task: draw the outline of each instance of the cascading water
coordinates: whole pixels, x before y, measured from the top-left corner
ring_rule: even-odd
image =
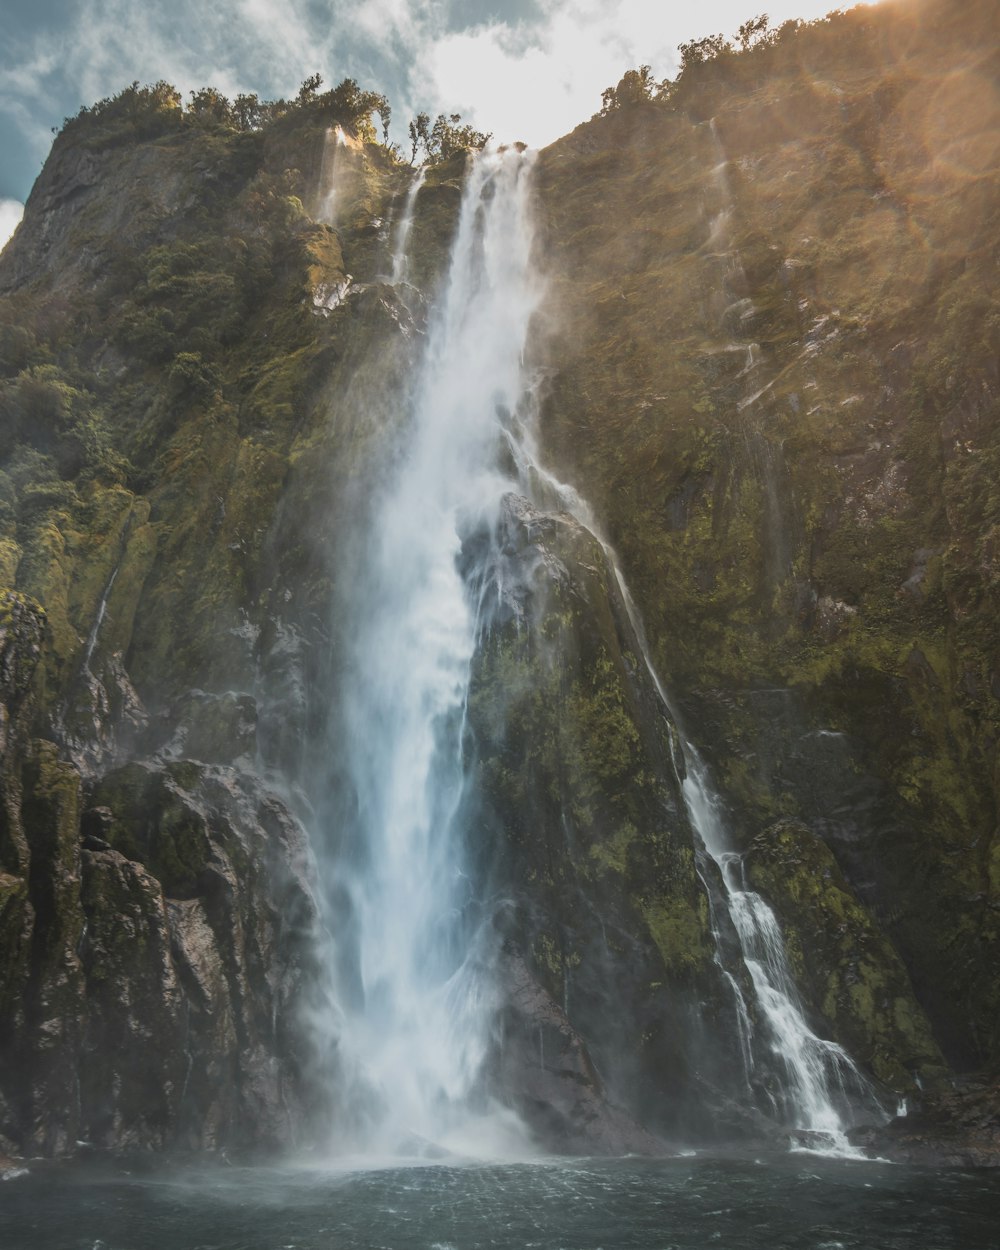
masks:
[[[356,804],[352,844],[354,869],[349,887],[358,989],[344,1025],[344,1038],[368,1092],[364,1146],[394,1150],[421,1140],[468,1150],[473,1135],[480,1150],[504,1146],[483,1136],[498,1127],[507,1136],[517,1127],[494,1113],[487,1127],[481,1102],[470,1130],[476,1081],[487,1047],[492,1007],[487,951],[478,943],[465,865],[465,836],[460,817],[465,783],[462,754],[463,719],[476,633],[474,612],[457,563],[463,536],[479,525],[492,526],[512,482],[498,469],[499,409],[515,409],[523,392],[522,357],[528,325],[538,298],[529,261],[531,238],[527,215],[528,158],[510,152],[483,155],[474,163],[466,184],[451,264],[439,311],[433,320],[394,470],[372,510],[370,545],[355,602],[354,644],[345,700],[349,773]]]
[[[408,280],[409,270],[408,262],[410,237],[417,197],[425,181],[426,171],[422,166],[411,183],[406,195],[402,214],[396,230],[393,248],[390,281],[394,286]]]
[[[504,496],[516,489],[541,506],[562,509],[600,536],[586,501],[542,466],[531,435],[531,403],[522,361],[529,324],[541,296],[533,268],[528,192],[530,157],[510,152],[480,155],[467,178],[448,278],[415,384],[409,417],[387,485],[373,507],[370,547],[355,595],[355,637],[344,701],[348,765],[355,803],[348,889],[355,945],[354,994],[341,986],[340,1001],[349,1003],[343,1036],[367,1098],[363,1145],[393,1150],[420,1140],[468,1150],[471,1136],[482,1150],[486,1108],[478,1084],[494,1010],[488,938],[482,936],[467,872],[463,758],[464,712],[478,627],[472,588],[489,580],[487,568],[458,569],[463,540],[475,532],[494,532]],[[782,1090],[772,1109],[776,1118],[834,1152],[849,1153],[844,1116],[853,1099],[878,1107],[870,1087],[841,1048],[810,1031],[790,975],[776,918],[762,898],[742,886],[739,861],[727,844],[721,807],[694,746],[682,740],[685,773],[682,788],[691,823],[723,878],[723,902],[739,941],[743,967],[728,968],[719,937],[719,966],[731,987],[749,1083],[763,1041],[779,1062]],[[652,681],[675,721],[614,553],[605,542]],[[405,275],[405,245],[419,184],[411,186],[395,249],[393,274]],[[505,1144],[526,1144],[508,1117]],[[756,1012],[750,1011],[741,984],[751,989]],[[344,858],[334,870],[343,883]]]
[[[346,138],[340,126],[329,128],[325,135],[319,181],[319,201],[316,213],[317,220],[329,225],[335,224],[338,206],[341,167],[346,149]]]
[[[806,1148],[849,1157],[865,1157],[849,1143],[846,1133],[852,1109],[864,1108],[870,1115],[884,1119],[875,1091],[841,1046],[818,1036],[809,1026],[789,967],[780,926],[772,909],[760,895],[746,887],[741,858],[729,849],[721,803],[712,790],[705,765],[691,743],[685,743],[686,773],[682,788],[690,818],[706,849],[720,870],[728,907],[772,1052],[778,1059],[784,1076],[773,1109],[780,1121],[799,1131],[793,1142]]]

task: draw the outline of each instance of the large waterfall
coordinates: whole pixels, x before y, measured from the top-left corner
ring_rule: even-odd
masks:
[[[349,775],[357,805],[349,886],[359,985],[345,1024],[346,1040],[370,1094],[365,1144],[394,1149],[423,1141],[462,1147],[478,1072],[485,1054],[491,1009],[489,950],[480,948],[465,859],[467,832],[463,827],[463,721],[476,629],[473,606],[456,563],[463,538],[474,526],[491,526],[511,482],[498,468],[498,409],[514,409],[523,393],[522,360],[528,326],[539,295],[531,271],[527,194],[529,160],[514,152],[482,155],[469,173],[445,289],[432,321],[393,469],[372,511],[370,543],[354,606],[354,640],[345,706]],[[492,1141],[499,1115],[487,1127],[479,1104],[473,1133],[480,1148]],[[399,235],[404,245],[413,202],[410,195]],[[405,256],[392,264],[397,279],[405,274]]]
[[[531,157],[508,151],[480,155],[467,177],[447,280],[430,326],[392,466],[371,510],[370,539],[353,597],[353,640],[343,703],[347,761],[353,805],[347,857],[329,868],[348,893],[353,966],[337,993],[345,1007],[344,1043],[365,1107],[359,1140],[367,1148],[394,1150],[434,1146],[467,1150],[527,1146],[514,1117],[488,1105],[480,1078],[496,1006],[490,927],[481,917],[469,867],[464,741],[466,704],[478,627],[473,587],[489,579],[485,569],[459,569],[464,538],[494,530],[504,496],[515,491],[569,514],[599,537],[599,528],[582,496],[544,469],[533,443],[530,388],[523,364],[529,327],[542,295],[533,261],[529,195]],[[852,1103],[874,1101],[869,1087],[842,1048],[817,1036],[807,1023],[786,963],[778,923],[764,901],[741,886],[739,860],[728,844],[720,805],[696,749],[682,738],[685,803],[692,826],[722,876],[721,903],[738,938],[742,966],[727,966],[720,938],[718,964],[732,991],[733,1027],[742,1039],[750,1101],[753,1068],[766,1055],[782,1086],[769,1111],[777,1121],[823,1148],[849,1153],[844,1130]],[[621,588],[652,680],[668,715],[673,715],[613,550],[601,539]],[[393,279],[402,280],[418,182],[407,197],[392,265]]]

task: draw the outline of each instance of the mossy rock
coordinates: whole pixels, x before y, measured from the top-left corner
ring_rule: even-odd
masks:
[[[743,859],[748,886],[761,894],[779,915],[788,957],[804,1001],[826,1031],[857,1060],[897,1093],[913,1093],[918,1085],[938,1086],[946,1077],[947,1068],[900,957],[871,914],[863,907],[822,840],[800,823],[784,820],[764,831],[752,842]]]
[[[143,864],[161,885],[167,897],[183,899],[197,896],[202,888],[202,878],[212,853],[207,814],[190,793],[200,781],[201,771],[198,764],[180,762],[164,767],[138,763],[130,764],[103,777],[89,796],[91,809],[107,808],[111,817],[99,825],[101,836],[125,857]]]

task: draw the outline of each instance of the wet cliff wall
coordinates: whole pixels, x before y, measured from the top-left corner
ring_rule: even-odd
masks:
[[[997,619],[998,209],[997,156],[1000,127],[996,46],[976,35],[996,21],[996,5],[925,4],[853,10],[817,26],[783,29],[772,43],[693,67],[665,102],[626,106],[583,126],[542,154],[538,178],[554,287],[551,374],[543,418],[544,442],[597,504],[639,602],[658,664],[725,791],[758,882],[790,927],[815,1005],[833,1018],[847,998],[871,997],[860,961],[808,971],[810,944],[835,940],[851,922],[825,897],[807,915],[797,910],[828,854],[907,967],[945,1053],[960,1070],[997,1062],[997,735],[1000,716]]]
[[[614,109],[538,156],[539,260],[550,288],[535,362],[544,372],[539,430],[546,459],[585,492],[622,561],[660,672],[726,798],[753,882],[776,907],[810,1016],[894,1093],[997,1064],[997,770],[996,501],[998,123],[990,5],[929,4],[848,14],[688,72],[667,101]],[[335,1037],[325,1051],[305,1022],[316,1007],[323,945],[305,825],[315,818],[316,769],[338,778],[329,732],[367,492],[380,477],[425,325],[424,297],[387,281],[391,235],[414,172],[347,133],[335,211],[322,182],[333,114],[302,108],[254,132],[187,116],[154,97],[125,115],[80,120],[60,135],[0,266],[0,538],[3,803],[0,825],[0,1149],[62,1152],[78,1141],[140,1147],[288,1144],[337,1119]],[[737,1062],[733,1036],[715,1046],[709,1072],[696,1072],[701,1023],[724,1017],[694,839],[678,798],[669,743],[598,547],[565,521],[511,522],[514,548],[556,570],[549,588],[533,590],[534,634],[503,627],[479,656],[472,694],[475,764],[490,802],[484,865],[516,900],[507,932],[510,1046],[495,1075],[553,1116],[553,1079],[526,1076],[539,1028],[563,1050],[555,1084],[585,1092],[552,1133],[584,1140],[606,1079],[657,1127],[695,1123],[697,1103],[726,1131],[744,1131],[743,1113],[726,1118],[724,1069]],[[429,299],[447,256],[463,175],[462,157],[430,170],[415,206],[411,275]],[[588,1140],[628,1149],[638,1140],[629,1124]]]

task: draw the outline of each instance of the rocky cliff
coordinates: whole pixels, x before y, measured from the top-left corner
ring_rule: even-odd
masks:
[[[996,46],[976,36],[997,21],[997,5],[928,4],[858,9],[806,28],[783,28],[776,40],[739,55],[717,57],[682,77],[667,104],[637,104],[593,121],[542,154],[539,182],[554,280],[552,373],[544,420],[545,443],[598,503],[641,608],[658,664],[717,774],[742,832],[753,879],[801,942],[800,979],[820,1017],[833,1022],[850,1001],[860,1018],[891,993],[881,978],[901,959],[946,1058],[960,1073],[997,1063],[998,662],[995,476],[998,402],[997,139],[1000,128]],[[860,946],[830,956],[860,920],[896,953],[869,985]],[[846,1040],[861,1022],[833,1030]]]
[[[415,172],[355,132],[342,100],[315,99],[250,129],[188,111],[152,88],[72,121],[58,138],[0,266],[0,1001],[0,1150],[63,1153],[78,1143],[138,1147],[290,1144],[339,1114],[316,1093],[336,1086],[336,1042],[310,1030],[325,955],[306,829],[322,825],[317,771],[337,782],[329,744],[367,494],[380,479],[457,215],[464,157],[431,166],[415,202],[408,284],[390,282],[389,241]],[[890,1102],[977,1072],[981,1106],[998,1060],[1000,855],[998,836],[997,463],[1000,68],[990,40],[997,5],[928,2],[851,12],[688,67],[666,99],[621,103],[540,154],[534,176],[547,296],[536,339],[543,455],[588,497],[626,575],[682,730],[708,760],[741,843],[748,877],[778,912],[809,1019],[853,1052]],[[758,1132],[756,1105],[740,1101],[739,1060],[709,920],[713,885],[680,800],[675,728],[664,716],[605,548],[573,520],[512,499],[504,521],[508,593],[475,659],[469,709],[469,755],[480,795],[478,870],[511,905],[501,911],[505,1039],[488,1077],[554,1144],[638,1148],[641,1121],[658,1133]],[[539,1073],[535,1037],[561,1058]]]

